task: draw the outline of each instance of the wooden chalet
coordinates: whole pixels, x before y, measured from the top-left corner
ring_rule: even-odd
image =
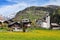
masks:
[[[8,27],[9,29],[10,27],[10,31],[20,31],[20,30],[22,27],[20,23],[18,22],[13,22],[9,24]]]

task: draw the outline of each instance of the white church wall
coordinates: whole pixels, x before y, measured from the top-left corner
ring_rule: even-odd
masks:
[[[47,23],[46,22],[42,22],[41,27],[43,28],[47,28]]]
[[[46,17],[46,18],[45,22],[43,22],[41,23],[41,27],[44,28],[49,29],[50,27],[50,16]]]
[[[48,16],[47,18],[46,16],[47,28],[50,28],[50,16]]]

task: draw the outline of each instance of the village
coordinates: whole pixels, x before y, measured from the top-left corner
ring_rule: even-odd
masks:
[[[27,19],[26,18],[21,20],[17,22],[13,21],[12,19],[6,20],[4,21],[2,17],[0,17],[0,29],[4,29],[4,28],[8,30],[6,31],[21,31],[26,32],[27,30],[27,28],[32,28],[33,23],[32,25],[33,22],[31,21],[33,20]],[[54,29],[60,29],[60,25],[54,22],[51,23],[51,15],[50,17],[49,12],[44,12],[46,13],[44,17],[42,18],[44,19],[36,19],[35,22],[37,23],[35,23],[39,29],[40,28],[51,29],[51,30]]]
[[[60,40],[60,0],[0,0],[0,40]]]

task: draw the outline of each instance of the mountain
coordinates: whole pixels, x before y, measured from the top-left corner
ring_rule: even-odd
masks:
[[[54,5],[50,5],[46,6],[54,9],[60,8],[60,6]]]
[[[51,14],[56,14],[59,9],[60,11],[60,6],[53,5],[49,5],[47,6],[41,6],[43,7],[38,6],[34,6],[28,7],[23,10],[18,12],[15,16],[13,20],[15,21],[19,21],[24,18],[27,18],[33,20],[38,19],[42,19],[44,16],[45,18],[45,16],[47,12]]]

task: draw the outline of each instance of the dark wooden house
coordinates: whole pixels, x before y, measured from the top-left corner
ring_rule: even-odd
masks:
[[[8,29],[9,27],[11,31],[20,31],[20,30],[22,27],[20,23],[18,22],[13,22],[9,24],[8,27]]]
[[[9,24],[9,22],[7,21],[5,21],[2,23]]]
[[[22,19],[21,23],[22,21],[23,32],[26,32],[26,29],[30,27],[31,27],[31,23],[33,23],[28,19]]]
[[[22,19],[23,26],[28,27],[30,27],[32,22],[28,19]]]

